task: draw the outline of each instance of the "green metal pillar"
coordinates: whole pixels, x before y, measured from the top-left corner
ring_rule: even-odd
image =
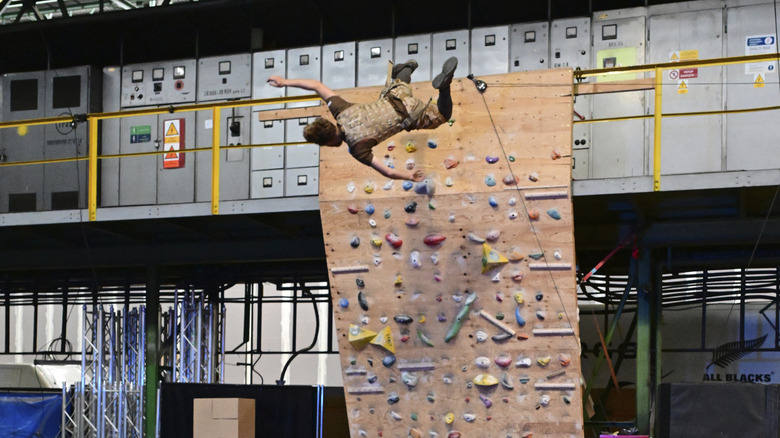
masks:
[[[156,267],[147,268],[146,290],[145,353],[146,360],[145,369],[145,430],[144,437],[151,438],[156,437],[156,427],[157,395],[159,383],[159,282]]]
[[[641,248],[639,256],[637,290],[637,323],[636,384],[636,426],[640,434],[649,434],[651,401],[651,363],[652,305],[653,286],[651,254],[649,249]]]

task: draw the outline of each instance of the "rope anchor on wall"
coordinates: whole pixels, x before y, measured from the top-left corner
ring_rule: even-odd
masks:
[[[483,81],[479,79],[476,79],[474,75],[470,73],[467,77],[467,78],[473,81],[475,85],[477,90],[481,93],[485,92],[487,88],[487,84]]]

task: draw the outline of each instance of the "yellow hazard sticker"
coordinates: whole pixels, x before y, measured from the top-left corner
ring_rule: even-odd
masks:
[[[677,90],[678,94],[687,94],[688,92],[688,88],[687,84],[685,80],[680,80],[682,81],[679,81]]]
[[[757,73],[754,77],[754,88],[763,88],[765,85],[765,81],[762,75]]]

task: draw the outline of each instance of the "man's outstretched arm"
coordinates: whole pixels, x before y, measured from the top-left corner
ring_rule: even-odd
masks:
[[[412,171],[400,170],[392,168],[386,165],[378,158],[374,156],[371,162],[371,167],[376,170],[384,176],[392,179],[407,180],[411,180],[417,182],[424,180],[424,173],[420,170]]]
[[[270,76],[267,81],[271,85],[278,88],[287,87],[292,87],[299,88],[316,92],[323,100],[327,101],[327,99],[336,95],[332,90],[319,81],[311,79],[286,79],[279,76]]]

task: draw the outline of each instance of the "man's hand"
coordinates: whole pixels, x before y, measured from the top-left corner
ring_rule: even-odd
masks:
[[[268,83],[272,86],[279,88],[286,86],[285,83],[285,79],[279,76],[273,75],[274,76],[270,76],[267,80],[267,84]]]
[[[415,182],[419,182],[423,180],[425,177],[424,173],[420,170],[418,169],[413,172],[410,179]]]

